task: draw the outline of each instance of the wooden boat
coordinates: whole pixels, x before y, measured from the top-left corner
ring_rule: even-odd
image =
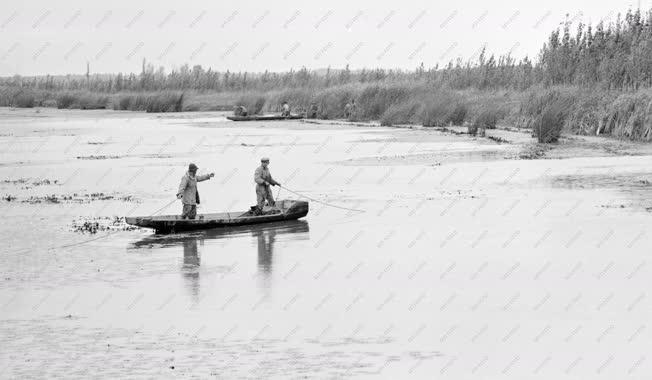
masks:
[[[284,120],[301,119],[305,117],[303,115],[293,114],[289,116],[283,116],[276,114],[272,114],[270,115],[260,115],[238,116],[227,116],[226,118],[233,121],[265,121]]]
[[[197,215],[196,219],[183,219],[178,215],[145,216],[137,217],[126,217],[126,223],[136,226],[155,229],[159,233],[166,233],[217,228],[231,226],[239,226],[299,219],[307,215],[309,210],[309,205],[307,201],[287,200],[279,200],[274,207],[265,207],[262,215],[255,215],[252,210],[241,212],[229,212]]]

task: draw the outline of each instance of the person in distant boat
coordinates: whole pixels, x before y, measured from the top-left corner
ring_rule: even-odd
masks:
[[[312,102],[309,109],[308,117],[314,119],[318,118],[317,117],[318,111],[318,106],[316,102]]]
[[[254,180],[256,184],[257,208],[257,213],[262,213],[266,200],[269,206],[274,206],[275,203],[270,186],[278,186],[282,185],[273,179],[268,168],[270,158],[264,157],[261,160],[261,164],[255,171],[254,176]]]
[[[344,110],[345,118],[349,119],[353,119],[355,116],[356,107],[355,100],[351,98],[351,101],[346,104]]]
[[[248,116],[248,112],[245,106],[241,105],[237,106],[236,106],[234,110],[234,115],[237,116]]]
[[[281,116],[285,117],[289,117],[290,115],[290,107],[288,103],[287,102],[283,102],[282,107],[282,111]]]
[[[194,163],[191,163],[186,174],[185,174],[181,180],[177,194],[177,198],[182,200],[183,207],[182,210],[182,219],[195,219],[197,212],[197,206],[200,202],[197,186],[197,182],[204,181],[214,177],[214,173],[196,176],[198,168]]]

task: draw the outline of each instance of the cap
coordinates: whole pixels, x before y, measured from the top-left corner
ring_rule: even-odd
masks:
[[[189,171],[195,171],[199,168],[193,163],[191,163],[188,168]]]
[[[263,157],[262,159],[261,157],[261,162],[268,162],[270,161],[268,157]]]

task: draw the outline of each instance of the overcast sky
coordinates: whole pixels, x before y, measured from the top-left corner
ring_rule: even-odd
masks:
[[[15,75],[85,73],[87,60],[93,73],[122,72],[139,72],[142,58],[169,71],[185,63],[196,64],[222,71],[283,71],[304,66],[308,68],[343,67],[348,63],[352,69],[381,67],[413,69],[423,61],[427,68],[460,57],[465,60],[475,57],[484,45],[489,52],[502,53],[511,52],[514,57],[535,57],[551,30],[557,27],[567,14],[574,21],[593,22],[615,20],[617,13],[640,6],[638,1],[557,0],[526,2],[519,0],[493,1],[346,1],[341,0],[317,2],[301,1],[167,1],[163,0],[139,1],[113,0],[93,3],[89,1],[3,1],[0,5],[0,76]],[[651,7],[652,0],[640,1],[641,8]]]

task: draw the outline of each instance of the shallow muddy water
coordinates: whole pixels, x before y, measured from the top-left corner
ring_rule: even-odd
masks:
[[[648,348],[652,342],[649,256],[652,251],[652,155],[643,155],[534,160],[518,160],[519,146],[432,131],[292,122],[228,122],[221,113],[158,115],[125,112],[0,109],[0,206],[3,212],[0,296],[1,377],[146,378],[170,377],[269,378],[463,377],[498,378],[646,378],[652,371]],[[247,210],[255,201],[253,174],[261,156],[270,156],[272,176],[290,189],[338,206],[366,210],[361,214],[312,203],[308,217],[294,222],[167,235],[115,228],[82,234],[75,221],[151,214],[171,201],[189,162],[197,163],[200,173],[216,172],[212,180],[200,183],[200,213]],[[182,207],[177,202],[162,213],[178,213]],[[281,189],[279,198],[297,198]]]

